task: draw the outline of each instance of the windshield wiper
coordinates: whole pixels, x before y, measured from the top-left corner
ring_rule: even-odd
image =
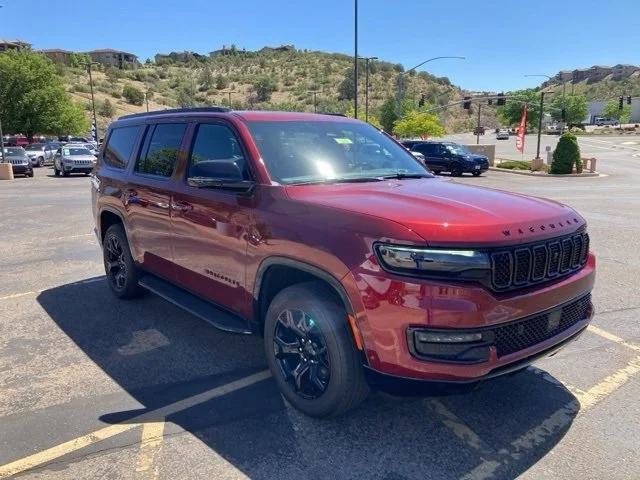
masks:
[[[382,181],[384,177],[344,177],[340,178],[335,178],[309,181],[292,183],[291,185],[303,185],[322,184],[345,183],[354,183],[377,182]]]
[[[380,178],[387,179],[404,179],[425,178],[431,178],[431,176],[426,174],[418,173],[411,173],[397,172],[395,173],[390,175],[386,175]]]

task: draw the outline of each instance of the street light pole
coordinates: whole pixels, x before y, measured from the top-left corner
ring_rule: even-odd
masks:
[[[94,141],[98,142],[97,119],[96,112],[94,95],[91,66],[99,64],[97,62],[89,62],[86,64],[88,71],[89,79],[91,96],[93,116],[93,127]]]
[[[358,119],[358,0],[354,0],[354,118]]]
[[[377,60],[378,57],[366,57],[365,60],[365,121],[368,122],[369,106],[369,64],[371,60]]]
[[[463,56],[438,56],[430,58],[407,70],[399,74],[398,79],[397,92],[399,108],[403,97],[404,83],[404,76],[415,70],[420,67],[430,62],[441,59],[457,59],[464,60],[467,58]]]

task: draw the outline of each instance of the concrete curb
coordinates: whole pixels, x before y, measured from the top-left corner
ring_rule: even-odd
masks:
[[[529,171],[517,170],[503,169],[496,167],[489,167],[489,170],[494,171],[505,173],[518,175],[531,176],[541,178],[557,177],[564,178],[568,177],[581,178],[585,178],[604,177],[609,176],[605,174],[601,174],[597,172],[592,173],[572,174],[544,174],[536,173]]]

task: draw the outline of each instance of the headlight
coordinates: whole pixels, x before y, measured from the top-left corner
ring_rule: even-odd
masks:
[[[383,267],[392,272],[424,276],[472,279],[480,279],[485,278],[490,269],[490,262],[488,254],[474,250],[408,247],[383,244],[376,244],[375,249],[378,257]]]

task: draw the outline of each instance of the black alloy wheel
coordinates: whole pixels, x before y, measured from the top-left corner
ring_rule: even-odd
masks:
[[[297,395],[308,400],[319,398],[326,391],[331,375],[330,363],[325,339],[312,318],[306,312],[299,310],[285,310],[278,316],[273,339],[274,351],[278,364],[285,379],[291,386]]]
[[[127,273],[127,267],[125,259],[125,252],[118,238],[114,235],[111,235],[106,238],[106,242],[104,246],[105,250],[105,267],[107,275],[113,287],[117,290],[122,290],[126,287]]]

